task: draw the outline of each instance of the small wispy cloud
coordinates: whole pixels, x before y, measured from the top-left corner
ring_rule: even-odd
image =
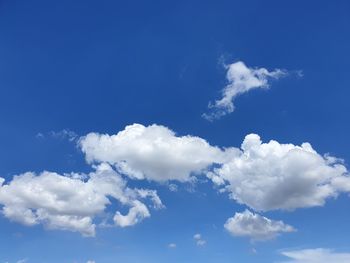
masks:
[[[169,243],[168,246],[168,248],[174,249],[178,246],[174,243]]]
[[[172,192],[177,192],[178,190],[178,185],[172,183],[168,185],[169,190]]]
[[[207,243],[206,240],[203,239],[201,235],[201,234],[198,233],[194,235],[193,238],[195,241],[198,247],[199,246],[203,246]]]
[[[60,131],[52,131],[48,134],[52,135],[50,136],[57,139],[66,139],[71,142],[76,141],[78,138],[79,137],[78,134],[71,130],[67,129],[64,129]]]
[[[222,98],[213,102],[209,102],[208,107],[210,112],[202,114],[202,117],[210,121],[218,119],[228,114],[233,112],[235,110],[234,101],[236,97],[253,89],[262,88],[269,88],[269,79],[278,79],[288,74],[286,70],[282,69],[277,69],[270,71],[265,68],[251,68],[246,66],[244,62],[240,61],[224,66],[227,68],[227,72],[226,76],[228,83],[222,91]]]
[[[328,263],[332,262],[337,263],[346,263],[350,262],[350,253],[344,253],[336,252],[330,249],[320,248],[317,248],[313,249],[307,249],[297,250],[285,251],[281,253],[281,254],[286,257],[290,260],[281,262],[282,263]]]
[[[61,140],[67,140],[70,142],[75,142],[79,139],[79,135],[75,132],[69,129],[62,129],[64,130],[56,131],[51,131],[47,133],[40,132],[36,134],[36,138],[39,139],[51,138]]]

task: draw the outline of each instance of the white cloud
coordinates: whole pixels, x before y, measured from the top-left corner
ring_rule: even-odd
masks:
[[[259,136],[254,134],[247,135],[240,149],[231,147],[223,149],[211,145],[204,139],[193,136],[178,136],[168,128],[158,125],[145,126],[134,123],[115,135],[91,133],[79,139],[79,144],[88,161],[96,170],[87,175],[76,173],[62,175],[51,172],[43,172],[38,175],[30,172],[16,176],[4,185],[5,180],[0,177],[0,203],[3,215],[11,220],[28,225],[43,224],[46,228],[76,231],[88,236],[94,236],[96,225],[96,216],[105,213],[113,198],[130,210],[124,214],[117,211],[114,216],[114,224],[121,227],[131,226],[150,216],[149,202],[155,210],[162,208],[163,204],[155,191],[146,189],[132,189],[128,187],[126,179],[143,179],[161,182],[176,180],[180,182],[192,182],[194,177],[206,174],[218,188],[220,192],[228,192],[231,198],[257,211],[264,211],[277,209],[292,210],[297,208],[319,206],[324,204],[327,198],[336,196],[342,192],[350,192],[350,180],[348,171],[339,159],[327,155],[323,156],[319,154],[306,142],[301,145],[283,144],[273,140],[267,143],[262,143]],[[199,239],[198,245],[205,245],[205,240]],[[170,189],[176,191],[176,187],[169,182]],[[144,199],[150,200],[146,205]]]
[[[155,208],[161,208],[162,204],[155,191],[140,189],[132,189],[127,187],[124,179],[107,164],[100,164],[95,171],[87,175],[76,174],[62,175],[55,173],[45,171],[38,175],[30,172],[16,176],[8,183],[4,185],[4,179],[0,177],[0,204],[3,205],[2,211],[3,215],[11,220],[27,225],[32,225],[41,224],[50,229],[58,229],[79,232],[85,236],[94,236],[96,226],[94,222],[95,216],[104,212],[106,208],[111,202],[111,198],[119,201],[122,205],[131,207],[129,214],[125,217],[130,219],[132,223],[119,224],[117,219],[116,223],[121,226],[132,225],[140,221],[144,218],[150,216],[148,209],[139,199],[150,198]],[[121,216],[120,212],[116,212],[116,216]],[[140,213],[140,206],[143,210]]]
[[[262,143],[259,136],[254,134],[247,135],[240,149],[231,147],[224,149],[212,146],[204,139],[192,136],[176,136],[174,132],[163,126],[157,125],[145,126],[138,124],[128,126],[116,135],[103,135],[95,133],[91,133],[80,139],[79,143],[89,163],[98,162],[106,162],[116,166],[118,170],[133,179],[144,179],[162,182],[170,180],[177,180],[181,182],[189,181],[193,176],[205,173],[209,179],[223,191],[228,191],[231,198],[258,211],[263,211],[279,209],[290,210],[303,207],[322,206],[328,197],[336,197],[340,192],[350,192],[350,178],[347,170],[339,159],[327,155],[322,156],[315,151],[309,143],[304,143],[300,146],[289,144],[282,144],[273,140],[267,143]],[[212,164],[217,164],[216,168],[212,170]]]
[[[193,238],[195,241],[198,247],[199,246],[204,246],[206,244],[206,240],[203,239],[201,235],[201,234],[198,233],[194,235]]]
[[[87,263],[97,263],[93,260],[88,260]]]
[[[209,109],[211,109],[210,113],[205,114],[201,115],[206,119],[211,121],[220,118],[225,115],[233,112],[235,108],[234,103],[234,99],[241,94],[253,89],[262,88],[269,88],[268,79],[277,79],[287,74],[285,70],[277,69],[273,71],[269,71],[264,68],[250,68],[245,65],[243,61],[238,61],[227,66],[227,72],[226,76],[228,83],[226,87],[222,91],[222,98],[219,100],[217,100],[213,103],[209,103]]]
[[[272,239],[278,236],[279,234],[284,233],[292,232],[297,231],[291,226],[286,224],[281,221],[275,221],[254,213],[253,213],[248,210],[243,211],[245,212],[239,213],[235,213],[235,215],[227,220],[224,226],[226,230],[230,233],[235,236],[244,237],[249,237],[250,239],[259,241]]]
[[[150,214],[148,209],[145,204],[144,204],[137,200],[133,201],[133,205],[129,210],[128,214],[124,215],[123,216],[120,212],[116,212],[115,217],[114,215],[114,220],[117,225],[122,227],[131,226],[136,224],[143,220],[145,218],[150,217]]]
[[[278,209],[289,210],[304,207],[322,206],[328,197],[336,197],[341,191],[350,191],[350,180],[348,172],[341,160],[330,156],[322,156],[315,151],[309,143],[304,143],[300,146],[289,144],[282,144],[273,140],[267,143],[262,143],[259,136],[255,134],[251,134],[246,136],[241,147],[241,153],[225,164],[221,167],[216,169],[208,176],[216,183],[230,193],[230,197],[240,203],[248,206],[258,211],[264,211]]]
[[[319,248],[315,248],[317,249],[309,249],[289,251],[282,252],[282,254],[290,259],[289,261],[283,261],[283,263],[328,263],[332,262],[337,263],[346,263],[350,262],[350,253],[339,253],[329,249]]]
[[[145,179],[163,182],[168,180],[189,181],[193,173],[200,173],[214,163],[221,163],[225,161],[229,155],[230,150],[223,151],[217,147],[210,146],[203,138],[191,136],[176,136],[174,132],[163,126],[157,125],[145,126],[138,124],[134,124],[127,127],[122,131],[115,135],[91,133],[80,139],[80,147],[85,154],[88,162],[107,162],[117,167],[119,171],[134,179]]]

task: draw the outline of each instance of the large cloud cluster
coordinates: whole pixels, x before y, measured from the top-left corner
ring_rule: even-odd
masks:
[[[231,198],[258,211],[264,211],[280,209],[289,210],[304,207],[322,206],[328,197],[335,197],[341,192],[350,190],[350,179],[346,168],[340,159],[327,155],[323,156],[317,153],[308,142],[299,145],[283,144],[273,140],[263,143],[258,135],[250,134],[245,137],[240,149],[231,147],[224,149],[212,146],[204,139],[192,136],[176,136],[174,132],[163,126],[153,125],[146,127],[139,124],[128,126],[122,131],[114,135],[91,133],[81,139],[79,143],[89,163],[107,162],[115,167],[122,173],[133,179],[145,179],[160,182],[175,180],[182,182],[190,180],[192,176],[204,173],[217,185],[222,187],[230,193]],[[211,170],[212,164],[218,164],[217,168]]]
[[[248,237],[254,240],[269,240],[281,234],[296,231],[293,227],[281,221],[270,219],[256,213],[274,210],[290,210],[324,205],[328,198],[336,197],[343,192],[350,192],[350,174],[341,159],[327,155],[320,155],[308,142],[298,145],[281,143],[274,140],[263,143],[258,134],[250,134],[246,136],[241,146],[221,148],[210,144],[203,138],[189,135],[181,137],[165,126],[157,125],[144,126],[140,124],[131,124],[115,135],[90,133],[80,138],[77,134],[69,130],[58,132],[51,132],[50,136],[76,142],[83,153],[87,162],[92,168],[92,172],[88,174],[77,173],[63,174],[45,171],[38,174],[29,172],[17,175],[8,181],[0,177],[0,206],[2,214],[10,220],[27,225],[41,224],[50,229],[58,229],[78,232],[85,236],[94,236],[99,217],[109,213],[108,207],[115,201],[127,208],[128,212],[113,211],[112,218],[114,226],[125,227],[134,225],[151,216],[149,208],[158,209],[164,207],[155,190],[132,188],[128,187],[128,180],[146,180],[152,182],[163,183],[167,182],[171,191],[177,191],[177,184],[169,181],[186,182],[194,182],[197,176],[207,176],[220,191],[228,193],[229,197],[239,203],[255,211],[246,210],[228,219],[224,226],[232,235]],[[238,96],[254,89],[268,89],[271,80],[280,78],[288,74],[285,70],[247,67],[244,62],[239,61],[226,66],[226,74],[227,84],[221,92],[221,98],[208,105],[209,111],[201,116],[211,121],[233,112],[235,108],[234,101]],[[294,263],[331,262],[350,262],[349,255],[336,253],[328,250],[318,249],[283,252]],[[207,242],[197,233],[194,237],[198,246]],[[101,224],[106,224],[104,217]],[[39,132],[38,137],[45,136]]]
[[[51,172],[43,172],[38,175],[30,172],[15,176],[8,184],[4,184],[4,179],[0,178],[0,202],[3,206],[2,210],[5,217],[17,222],[28,225],[44,224],[47,228],[54,229],[59,229],[79,232],[85,236],[94,236],[96,226],[94,222],[95,217],[104,212],[107,206],[111,203],[111,199],[115,199],[125,206],[130,207],[129,213],[124,216],[116,212],[114,220],[117,225],[122,226],[127,226],[132,225],[150,215],[148,208],[141,200],[149,197],[153,201],[153,205],[157,208],[161,208],[162,204],[155,191],[140,189],[134,189],[128,188],[124,179],[107,164],[100,164],[95,171],[87,175],[72,174],[68,175],[62,175]]]
[[[12,181],[5,183],[0,177],[0,202],[4,216],[10,219],[27,225],[44,224],[47,228],[62,229],[77,231],[87,236],[95,235],[96,216],[104,213],[113,199],[130,209],[125,215],[117,210],[114,214],[114,224],[121,227],[131,226],[150,216],[149,203],[156,209],[163,207],[160,199],[154,190],[131,188],[127,187],[127,180],[145,180],[162,183],[169,181],[187,182],[196,176],[206,175],[223,192],[227,192],[232,199],[256,211],[281,210],[292,210],[297,208],[319,206],[323,205],[328,198],[335,197],[341,193],[350,191],[350,181],[349,174],[342,161],[334,157],[317,153],[308,142],[300,145],[284,144],[272,140],[264,144],[258,135],[250,134],[246,136],[240,148],[221,148],[211,145],[204,139],[193,136],[177,136],[172,130],[160,125],[144,126],[140,124],[133,124],[114,135],[91,133],[79,139],[78,143],[88,162],[95,170],[89,174],[61,174],[45,172],[39,174],[25,173],[14,177]],[[249,236],[254,239],[269,239],[283,232],[291,232],[293,228],[281,222],[268,219],[260,215],[247,212],[237,214],[226,222],[226,228],[232,233],[239,236]],[[145,203],[145,199],[151,200]]]

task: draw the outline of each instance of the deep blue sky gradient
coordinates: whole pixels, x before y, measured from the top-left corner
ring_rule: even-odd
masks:
[[[239,146],[245,135],[252,132],[260,134],[264,141],[275,139],[281,142],[299,144],[308,140],[319,153],[330,153],[349,162],[350,158],[350,102],[350,25],[350,2],[346,0],[328,1],[271,1],[248,0],[196,1],[90,1],[53,1],[35,0],[31,1],[1,0],[0,8],[0,176],[9,179],[22,172],[48,170],[60,172],[89,171],[83,157],[73,143],[48,136],[49,132],[70,129],[80,135],[93,131],[112,134],[133,123],[165,125],[181,135],[191,134],[207,139],[212,145],[227,146]],[[350,251],[349,200],[345,195],[329,201],[325,207],[298,210],[294,213],[280,212],[266,213],[296,227],[299,231],[265,243],[251,244],[247,239],[233,238],[221,227],[226,219],[244,208],[203,182],[191,194],[182,185],[177,193],[169,192],[164,186],[154,185],[168,209],[153,213],[151,218],[132,228],[121,229],[115,228],[99,229],[96,238],[82,238],[79,234],[60,231],[46,231],[40,226],[28,228],[0,217],[0,262],[13,262],[26,257],[29,262],[84,262],[88,259],[104,262],[142,263],[179,262],[225,263],[232,262],[273,262],[279,259],[278,250],[292,247],[328,247]],[[269,90],[256,90],[241,96],[235,101],[236,109],[234,113],[212,123],[200,117],[206,111],[208,102],[217,98],[226,83],[223,64],[243,60],[248,66],[286,69],[292,72],[288,77],[273,82]],[[195,247],[192,237],[199,231],[209,244],[202,248]],[[171,250],[166,247],[169,242],[177,242],[177,249]],[[258,254],[251,253],[251,248],[257,248]],[[36,138],[38,133],[45,134],[44,138]],[[300,69],[304,73],[301,78],[297,73]]]

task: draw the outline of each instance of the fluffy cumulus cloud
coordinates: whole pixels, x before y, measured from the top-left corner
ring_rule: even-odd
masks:
[[[291,226],[286,224],[281,221],[275,221],[254,213],[253,213],[248,210],[243,211],[245,212],[239,213],[235,213],[235,215],[227,220],[224,226],[226,230],[230,233],[235,236],[244,237],[248,237],[252,240],[267,240],[272,239],[276,237],[282,233],[294,232],[296,230]]]
[[[341,192],[350,190],[349,186],[350,180],[348,172],[341,160],[327,155],[323,156],[317,153],[309,143],[304,143],[299,146],[291,144],[282,144],[276,141],[272,140],[267,143],[263,143],[258,135],[251,134],[246,136],[241,146],[241,152],[226,163],[209,174],[214,183],[220,186],[230,193],[231,198],[258,211],[263,211],[279,209],[288,210],[304,207],[322,206],[327,198],[331,197],[335,197]]]
[[[242,61],[239,61],[234,63],[227,65],[227,74],[226,76],[228,83],[222,91],[222,99],[217,100],[213,103],[209,103],[210,113],[206,113],[202,115],[205,119],[212,121],[220,118],[225,115],[233,112],[235,108],[234,103],[234,99],[241,94],[245,93],[253,89],[262,88],[269,88],[269,79],[277,79],[287,74],[285,70],[278,69],[270,71],[264,68],[250,68],[245,65]]]
[[[335,197],[342,192],[350,192],[350,175],[340,159],[326,155],[321,155],[314,150],[308,142],[300,145],[283,144],[273,140],[263,144],[258,134],[251,134],[246,136],[240,148],[221,148],[211,145],[204,139],[193,136],[177,136],[172,130],[160,125],[144,126],[140,124],[133,124],[114,135],[91,133],[79,139],[78,143],[88,162],[94,170],[89,174],[59,174],[52,172],[44,172],[37,174],[30,172],[18,175],[8,182],[0,177],[0,203],[2,214],[11,220],[27,225],[43,224],[47,228],[75,231],[87,236],[94,236],[98,215],[106,214],[109,205],[115,200],[127,209],[127,212],[114,211],[113,224],[122,227],[135,225],[150,216],[150,205],[154,209],[162,208],[163,204],[155,191],[146,189],[128,188],[127,180],[146,180],[167,183],[172,192],[177,190],[177,184],[171,181],[186,182],[197,176],[206,175],[223,192],[228,192],[232,199],[257,211],[263,211],[279,209],[288,210],[304,207],[322,206],[328,197]],[[245,212],[230,219],[226,226],[230,226],[229,222],[252,227],[266,227],[265,232],[261,230],[264,237],[273,236],[280,232],[286,232],[281,229],[273,230],[277,223],[266,218]],[[203,244],[206,242],[199,237],[197,244]],[[282,228],[288,229],[287,225],[278,225]],[[246,222],[260,223],[255,225],[250,225]],[[254,232],[251,237],[258,236]]]
[[[283,144],[273,140],[263,144],[258,134],[251,134],[246,136],[240,149],[231,147],[224,149],[212,146],[204,139],[192,136],[178,136],[168,128],[158,125],[145,126],[138,124],[127,126],[123,131],[114,135],[91,133],[80,139],[79,144],[89,163],[107,162],[115,167],[122,173],[133,179],[146,179],[161,182],[172,180],[187,181],[193,176],[205,173],[214,183],[230,193],[230,197],[240,203],[244,204],[257,211],[263,211],[279,209],[288,210],[304,207],[322,206],[328,197],[336,197],[341,192],[350,192],[350,180],[348,172],[341,160],[334,157],[317,153],[308,142],[299,145]],[[143,217],[147,217],[147,213],[139,212]],[[213,164],[217,164],[215,169],[212,169]],[[135,209],[141,211],[141,207]]]
[[[130,208],[129,213],[124,217],[120,212],[116,212],[115,219],[116,224],[122,227],[132,225],[140,221],[147,216],[148,218],[150,213],[146,205],[140,201],[148,197],[155,208],[161,208],[162,204],[155,191],[142,189],[134,189],[128,188],[124,179],[107,164],[100,164],[94,171],[87,175],[81,174],[76,174],[62,175],[51,172],[43,172],[38,175],[30,172],[15,176],[12,181],[6,184],[4,179],[0,177],[0,200],[3,215],[11,220],[27,225],[32,225],[41,224],[50,229],[58,229],[79,232],[85,236],[94,236],[96,225],[93,221],[97,215],[102,214],[113,199],[117,200],[120,204]]]
[[[308,249],[288,251],[282,252],[282,255],[289,258],[289,260],[287,261],[283,261],[283,263],[328,263],[332,262],[341,263],[346,263],[350,262],[350,253],[339,253],[329,249],[318,248],[316,249]]]
[[[211,146],[207,141],[201,138],[192,136],[178,136],[172,131],[166,127],[158,125],[144,126],[140,124],[134,124],[127,127],[122,131],[114,135],[91,133],[80,139],[80,147],[85,154],[86,158],[89,163],[98,162],[107,162],[117,167],[120,172],[134,179],[146,179],[161,182],[170,180],[189,181],[192,174],[199,174],[209,166],[215,163],[222,163],[226,161],[232,150],[228,150],[224,151],[216,147]]]

